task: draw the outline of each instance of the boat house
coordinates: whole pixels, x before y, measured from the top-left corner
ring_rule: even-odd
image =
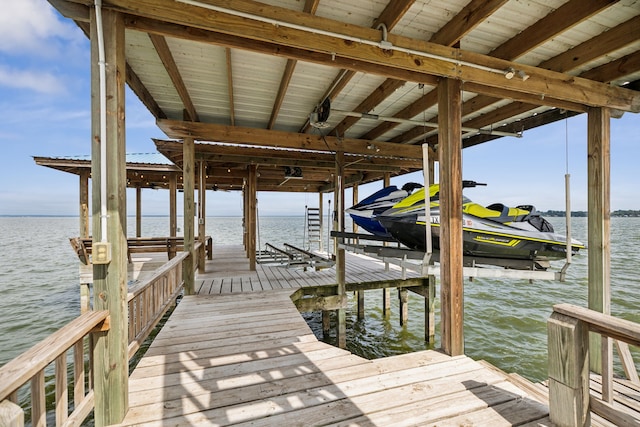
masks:
[[[58,425],[79,425],[92,410],[96,425],[218,425],[238,423],[300,425],[436,425],[480,425],[490,419],[497,425],[572,425],[639,423],[637,400],[632,412],[616,403],[611,376],[612,340],[640,345],[640,326],[610,317],[610,120],[640,111],[640,1],[590,0],[451,0],[343,1],[331,0],[47,0],[62,15],[78,24],[91,42],[91,161],[36,159],[44,164],[79,174],[81,238],[90,238],[93,306],[69,327],[75,335],[61,333],[0,370],[0,401],[9,425],[19,425],[22,410],[15,405],[18,388],[31,381],[33,425],[45,425],[44,367],[52,361],[66,390],[66,349],[75,347],[75,402],[64,401],[64,391],[56,391]],[[225,342],[233,334],[261,333],[240,328],[242,312],[278,307],[296,332],[304,328],[288,307],[336,312],[339,347],[344,345],[346,291],[363,290],[380,280],[423,293],[427,305],[434,299],[431,275],[413,273],[391,278],[383,270],[366,279],[351,271],[342,235],[336,234],[335,269],[331,279],[318,279],[313,291],[289,290],[243,294],[240,309],[229,292],[217,298],[202,296],[196,280],[208,276],[205,257],[206,189],[243,190],[247,271],[263,274],[256,261],[256,192],[261,191],[307,192],[321,195],[334,192],[334,229],[344,232],[345,188],[376,181],[387,183],[391,177],[422,170],[429,183],[437,166],[439,172],[441,248],[439,256],[441,351],[406,359],[407,371],[397,372],[398,362],[381,360],[365,363],[340,352],[340,370],[304,355],[321,385],[281,382],[276,375],[287,370],[258,345],[237,349],[251,359],[252,373],[267,385],[238,388],[238,394],[215,394],[234,380],[194,383],[189,389],[173,376],[156,375],[157,386],[141,375],[161,358],[189,373],[205,369],[187,356],[201,351],[211,373],[223,370],[212,361],[217,358],[187,341],[170,356],[154,348],[129,378],[129,359],[157,320],[149,321],[146,312],[164,313],[180,293],[186,295],[172,316],[182,334],[162,338],[179,345],[188,328],[220,329],[207,340]],[[543,390],[506,377],[487,379],[498,371],[492,368],[467,378],[453,366],[477,364],[464,356],[464,280],[462,252],[462,149],[501,138],[518,136],[530,129],[580,114],[587,114],[588,169],[588,307],[557,306],[549,323],[549,388]],[[171,217],[176,219],[175,199],[180,190],[184,199],[182,250],[162,268],[153,296],[129,291],[126,286],[130,247],[125,229],[126,188],[165,188],[170,191]],[[154,117],[167,138],[154,143],[172,165],[153,164],[144,180],[125,156],[125,84],[133,91]],[[84,390],[83,338],[91,335],[91,386]],[[162,388],[168,400],[130,407],[130,393],[152,395]],[[601,395],[589,395],[590,371],[602,376]],[[484,402],[482,409],[464,408],[462,396]],[[429,390],[452,384],[451,395],[428,395]],[[250,370],[249,363],[229,361],[224,366]],[[287,340],[280,352],[298,352]],[[454,411],[436,418],[443,406]],[[34,362],[33,354],[50,356]],[[442,373],[452,368],[452,380]],[[296,342],[312,339],[303,334]]]

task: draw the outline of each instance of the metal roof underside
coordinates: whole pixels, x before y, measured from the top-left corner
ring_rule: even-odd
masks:
[[[335,169],[322,154],[317,166],[308,165],[310,153],[294,153],[289,166],[300,166],[304,178],[285,179],[287,156],[266,148],[279,145],[279,137],[294,141],[287,148],[295,151],[295,141],[305,148],[305,135],[311,138],[343,138],[345,147],[367,142],[373,152],[360,154],[363,168],[347,168],[347,183],[367,182],[420,169],[412,154],[403,155],[404,147],[425,143],[437,147],[437,82],[440,77],[460,78],[463,82],[463,147],[467,147],[521,132],[586,111],[591,106],[611,107],[613,111],[639,111],[640,101],[640,0],[391,0],[273,0],[258,2],[243,0],[103,0],[103,7],[124,13],[127,82],[157,120],[169,139],[179,140],[190,134],[198,141],[246,145],[246,155],[224,145],[196,144],[196,157],[211,175],[221,173],[215,186],[240,188],[249,164],[258,164],[260,190],[287,191],[327,191]],[[90,0],[49,0],[51,4],[89,33]],[[385,168],[376,166],[377,147],[395,143],[401,159]],[[310,126],[310,116],[327,96],[331,101],[331,113],[323,128]],[[181,167],[181,152],[173,141],[156,141],[158,150]],[[500,73],[511,68],[516,72],[510,80]],[[422,56],[423,52],[437,55],[432,59]],[[386,42],[378,46],[366,44],[370,42]]]

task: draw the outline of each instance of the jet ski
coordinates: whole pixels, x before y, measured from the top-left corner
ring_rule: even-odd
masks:
[[[357,225],[374,235],[385,237],[391,237],[384,227],[375,219],[375,215],[383,212],[392,207],[398,202],[410,195],[416,188],[422,188],[423,185],[415,183],[406,183],[400,190],[394,185],[386,187],[374,193],[355,205],[345,211]]]
[[[512,259],[523,260],[556,259],[566,257],[566,236],[555,233],[552,225],[536,211],[533,205],[524,205],[513,208],[497,203],[485,207],[470,200],[463,196],[463,255],[486,258]],[[394,238],[411,249],[426,251],[425,214],[425,191],[422,189],[397,203],[391,208],[377,215],[376,218]],[[439,184],[433,184],[429,189],[432,240],[434,249],[439,249],[440,221]],[[571,246],[573,255],[586,246],[580,242],[572,239]],[[485,185],[474,181],[463,181],[463,188]]]

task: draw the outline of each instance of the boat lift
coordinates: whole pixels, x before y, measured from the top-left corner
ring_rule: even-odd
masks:
[[[302,268],[306,271],[310,266],[317,271],[326,268],[332,268],[335,264],[334,260],[297,247],[288,243],[284,243],[284,249],[275,246],[269,243],[265,243],[265,250],[257,252],[257,262],[261,264],[285,266],[288,268]]]
[[[342,240],[339,247],[354,253],[363,254],[400,267],[404,279],[406,270],[417,272],[425,276],[431,275],[440,276],[440,266],[433,263],[439,262],[439,250],[433,250],[427,258],[427,253],[410,249],[402,245],[394,239],[360,233],[338,232],[332,231],[331,236]],[[549,261],[543,259],[525,260],[489,258],[471,256],[463,256],[463,276],[471,278],[501,278],[563,281],[565,272],[549,270],[550,265]],[[385,242],[389,246],[382,246]]]
[[[405,278],[406,270],[411,270],[419,273],[423,276],[440,276],[440,266],[435,264],[439,259],[439,251],[433,249],[431,229],[428,225],[425,229],[426,237],[426,252],[417,251],[407,248],[394,239],[366,234],[349,233],[332,231],[329,235],[339,239],[339,248],[381,259],[386,264],[398,265],[402,270],[402,278]],[[564,281],[566,277],[566,272],[571,262],[570,204],[568,173],[566,174],[566,183],[567,223],[567,256],[565,264],[560,271],[549,270],[550,262],[545,259],[520,260],[463,256],[463,276],[471,278],[507,278],[516,279]],[[423,144],[423,166],[424,188],[429,188],[430,183],[428,171],[428,166],[429,151],[427,145]],[[431,224],[430,204],[425,202],[425,224]]]

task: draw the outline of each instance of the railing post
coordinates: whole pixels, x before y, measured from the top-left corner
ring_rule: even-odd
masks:
[[[24,427],[24,412],[22,408],[18,405],[8,400],[3,400],[5,401],[0,402],[0,425],[4,427]]]
[[[554,312],[548,321],[549,395],[550,415],[551,421],[558,427],[590,426],[589,396],[589,359],[588,346],[589,342],[588,327],[585,323],[577,319],[560,314]]]

